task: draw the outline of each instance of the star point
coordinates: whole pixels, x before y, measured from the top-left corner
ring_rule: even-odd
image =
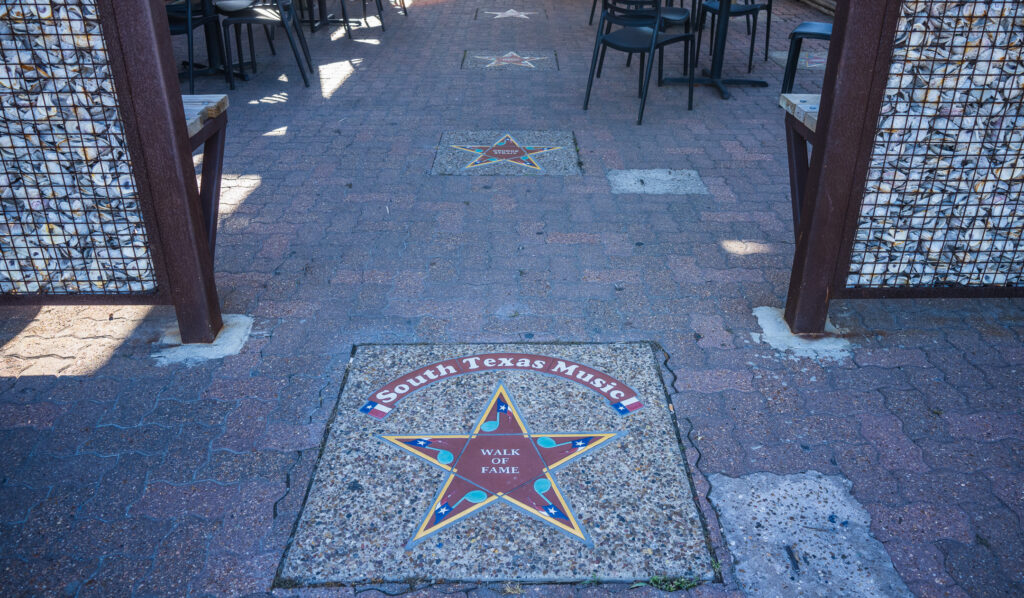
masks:
[[[508,162],[534,170],[544,170],[532,157],[537,154],[561,149],[561,146],[520,145],[510,134],[505,134],[499,140],[488,146],[452,145],[453,148],[477,154],[476,158],[462,168],[467,169],[503,162]]]
[[[503,55],[485,56],[474,55],[478,59],[492,61],[484,68],[498,67],[509,65],[527,68],[536,68],[532,61],[546,60],[546,57],[523,56],[513,51],[509,51]]]
[[[494,502],[504,502],[588,545],[593,544],[576,518],[568,501],[562,494],[554,476],[555,470],[620,435],[612,432],[591,433],[531,434],[515,403],[500,383],[470,434],[380,436],[382,440],[411,453],[446,471],[445,478],[424,519],[405,548],[410,549],[427,537],[479,511]]]
[[[510,18],[516,18],[529,19],[528,15],[538,14],[535,12],[522,12],[512,9],[508,9],[508,10],[500,12],[485,11],[485,13],[495,15],[493,19]]]

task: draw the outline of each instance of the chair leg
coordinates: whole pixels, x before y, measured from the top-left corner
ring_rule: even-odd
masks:
[[[351,40],[352,36],[348,17],[347,12],[345,0],[341,0],[340,4],[342,16],[342,21],[346,32],[346,36]]]
[[[694,60],[695,62],[694,67],[696,66],[696,62],[699,58],[699,54],[702,36],[706,20],[707,14],[702,6],[699,10],[699,14],[696,26],[697,31],[696,44],[695,42],[696,47],[694,55]]]
[[[244,56],[242,42],[242,32],[240,23],[236,23],[234,27],[236,48],[239,60],[239,76],[244,80],[246,79],[244,69]]]
[[[314,9],[314,0],[306,0],[304,4],[300,4],[300,9],[304,15],[308,12],[310,22],[309,26],[310,28],[310,32],[313,33],[316,31],[316,21]]]
[[[641,92],[641,102],[637,120],[637,124],[641,126],[649,87],[649,81],[652,73],[652,69],[654,61],[655,41],[656,38],[652,38],[652,43],[650,51],[651,60],[647,61]],[[642,58],[640,63],[643,63]]]
[[[309,78],[303,66],[303,58],[298,47],[297,46],[291,28],[292,22],[286,17],[284,17],[281,23],[285,32],[297,63],[297,65],[306,87],[310,86]]]
[[[631,60],[633,53],[631,52],[627,54],[626,67],[628,69],[631,65]]]
[[[222,31],[219,23],[212,28],[215,33],[217,47],[217,51],[219,51],[219,60],[223,63],[225,60],[226,53],[224,39]],[[226,74],[230,70],[222,65]],[[210,63],[214,63],[214,61],[211,57]]]
[[[407,17],[408,13],[406,4],[406,0],[400,0],[400,3],[403,11],[403,15]]]
[[[693,95],[695,80],[696,58],[695,53],[697,48],[692,37],[691,39],[687,41],[687,55],[691,57],[688,68],[689,72],[688,97],[688,110],[693,110]]]
[[[784,74],[781,93],[791,93],[794,87],[795,75],[801,50],[803,38],[799,37],[793,37],[790,42],[790,46],[787,58]]]
[[[599,54],[603,55],[603,47],[601,43],[600,25],[599,23],[598,34],[595,44],[589,72],[588,80],[583,109],[587,110],[593,82],[595,77],[595,71],[598,70],[598,62]]]
[[[224,67],[228,84],[230,89],[234,91],[235,87],[233,73],[233,58],[231,54],[230,32],[231,24],[225,21],[223,25],[223,30],[224,48],[225,52],[224,57]]]
[[[712,12],[711,16],[709,34],[709,54],[713,54],[713,49],[715,45],[716,25],[717,14]]]
[[[194,85],[194,45],[193,32],[190,22],[187,34],[188,69],[189,93],[191,94],[195,94]]]
[[[592,25],[595,12],[598,1],[599,0],[593,0],[592,5],[592,7],[590,13],[590,17],[588,23],[588,25]]]
[[[645,57],[646,59],[645,53],[641,52],[639,61],[638,86],[638,97],[642,97],[644,90],[644,85]]]
[[[267,25],[263,25],[265,36],[270,50],[272,55],[276,56],[276,49],[273,42],[274,35],[273,34],[273,29]]]
[[[748,73],[752,72],[752,61],[755,47],[756,33],[758,18],[758,14],[756,11],[753,15],[752,31],[750,45],[748,60]]]
[[[253,28],[251,23],[247,25],[247,32],[249,45],[250,55],[250,64],[252,72],[256,74],[257,68],[255,53],[254,41]]]
[[[314,66],[305,36],[302,31],[301,24],[295,14],[292,13],[294,25],[299,42],[305,58],[309,73],[313,73]]]
[[[660,87],[663,85],[663,76],[664,54],[664,47],[659,48],[658,63],[658,71],[657,86]]]
[[[378,18],[380,22],[381,27],[381,31],[384,32],[385,28],[382,13],[383,9],[382,8],[382,0],[376,0],[377,11],[378,13]]]
[[[603,68],[603,64],[606,52],[607,46],[602,46],[600,50],[600,59],[598,63],[597,72],[596,78],[600,78]]]
[[[769,49],[771,25],[772,11],[772,4],[771,0],[769,0],[767,4],[767,8],[765,34],[765,49],[764,60],[767,61],[769,54]]]
[[[687,41],[687,49],[684,55],[684,73],[688,71],[690,67],[691,55],[691,51],[690,47],[692,39]]]

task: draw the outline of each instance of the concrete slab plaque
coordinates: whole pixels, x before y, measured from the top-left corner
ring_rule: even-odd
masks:
[[[527,72],[558,70],[557,56],[553,50],[505,50],[466,50],[462,64],[462,69],[498,71]]]
[[[646,580],[654,576],[708,580],[714,576],[704,531],[694,500],[676,425],[669,410],[655,346],[648,343],[607,344],[405,345],[363,345],[355,352],[299,522],[283,558],[276,586],[299,586],[421,579],[440,581],[521,581]]]
[[[607,174],[612,194],[677,194],[681,195],[700,194],[707,195],[709,192],[696,170],[682,170],[662,169],[640,170],[610,170]]]
[[[573,133],[568,131],[521,131],[494,130],[480,131],[444,132],[440,141],[431,172],[435,175],[580,175],[581,171]]]

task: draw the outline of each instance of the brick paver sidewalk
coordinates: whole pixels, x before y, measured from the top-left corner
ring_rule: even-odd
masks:
[[[636,68],[610,52],[587,113],[581,110],[594,33],[586,0],[433,0],[411,3],[409,18],[386,6],[386,30],[360,27],[348,41],[336,26],[309,36],[318,71],[311,89],[304,89],[282,35],[274,58],[258,36],[260,72],[232,93],[223,210],[217,254],[217,280],[225,312],[255,316],[254,333],[239,355],[193,366],[158,366],[148,354],[173,315],[167,308],[4,309],[0,341],[0,594],[100,596],[270,593],[286,541],[293,530],[354,343],[657,340],[668,354],[676,413],[690,426],[688,454],[724,581],[695,588],[692,595],[734,595],[740,591],[708,495],[708,475],[814,471],[848,478],[903,581],[919,596],[1007,596],[1024,594],[1024,416],[1022,410],[1024,303],[1009,300],[843,301],[831,313],[854,347],[852,357],[834,363],[786,357],[750,337],[759,330],[753,308],[783,305],[793,247],[781,111],[776,106],[782,67],[756,58],[753,75],[770,81],[766,89],[739,89],[730,102],[698,87],[694,112],[686,112],[683,87],[652,88],[643,127],[636,127]],[[446,131],[501,130],[573,132],[583,173],[535,178],[430,175],[438,142]],[[612,195],[605,172],[632,168],[696,169],[709,195]],[[557,69],[462,69],[471,51],[512,51],[557,59]],[[379,591],[493,595],[520,589],[502,584],[439,586],[415,582],[380,586]],[[775,2],[772,50],[785,50],[787,34],[799,21],[823,17],[787,0]],[[529,596],[657,593],[618,584],[521,587]],[[726,69],[745,71],[747,39],[738,20],[732,31]],[[379,595],[376,588],[273,589],[273,595]],[[797,84],[812,92],[821,71],[805,71]],[[222,80],[202,79],[201,92],[222,92]],[[681,62],[670,49],[666,67],[678,76]],[[510,8],[529,14],[527,18],[492,18]]]

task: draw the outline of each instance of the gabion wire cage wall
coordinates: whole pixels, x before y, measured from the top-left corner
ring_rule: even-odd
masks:
[[[847,285],[856,288],[976,286],[1022,286],[1024,273],[1024,207],[1021,203],[1024,174],[1024,2],[1002,2],[921,0],[903,3],[853,247]]]
[[[191,150],[171,45],[164,0],[0,0],[0,304],[174,304],[184,342],[211,342],[222,325],[210,250],[191,158]]]
[[[101,26],[94,0],[11,0],[0,3],[0,105],[3,111],[0,132],[0,294],[131,294],[153,292],[157,284],[128,148]]]
[[[1024,3],[1017,0],[866,0],[838,2],[810,168],[797,231],[797,243],[786,308],[786,319],[795,333],[822,333],[830,301],[835,298],[1024,296]]]

